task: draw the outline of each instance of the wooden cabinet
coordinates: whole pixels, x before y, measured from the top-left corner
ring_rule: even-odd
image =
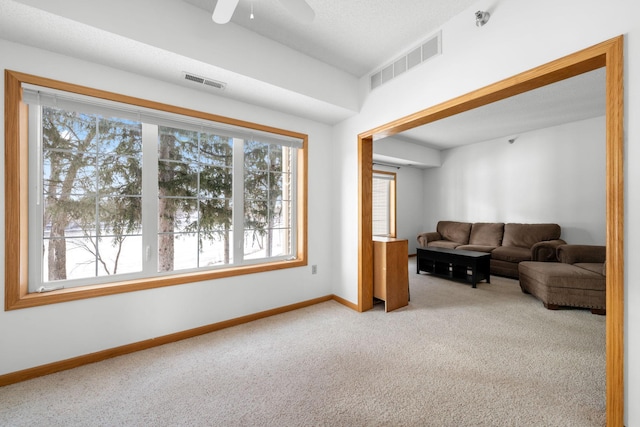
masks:
[[[373,269],[374,297],[385,301],[385,311],[388,312],[404,306],[408,305],[409,293],[408,268],[408,240],[404,239],[374,237],[373,242]]]

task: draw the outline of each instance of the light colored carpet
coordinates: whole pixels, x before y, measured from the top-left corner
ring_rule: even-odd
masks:
[[[360,314],[332,301],[195,338],[36,379],[0,388],[0,426],[547,426],[605,426],[605,316],[592,315],[588,310],[547,311],[538,300],[521,292],[517,281],[493,276],[491,284],[480,283],[476,290],[465,284],[415,274],[415,260],[410,261],[411,305],[387,314],[380,303],[371,311]]]

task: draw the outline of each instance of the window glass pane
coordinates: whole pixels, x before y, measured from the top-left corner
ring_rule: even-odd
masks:
[[[167,240],[172,240],[174,245],[174,251],[173,268],[170,270],[163,270],[168,271],[198,268],[198,237],[196,233],[180,233],[165,236]]]
[[[290,244],[290,236],[291,230],[288,228],[272,228],[265,230],[245,230],[244,241],[244,255],[247,260],[289,255],[291,251]]]
[[[96,177],[95,156],[70,152],[71,151],[44,150],[42,167],[45,198],[51,198],[56,199],[60,197],[67,174],[71,169],[73,164],[75,169],[75,179],[66,181],[67,189],[71,198],[81,196],[87,193],[94,193],[97,191],[96,182]]]
[[[290,230],[287,228],[275,228],[270,231],[269,241],[271,245],[270,249],[271,253],[271,256],[281,256],[288,255],[290,252],[289,246]]]
[[[269,152],[270,144],[260,142],[251,140],[247,140],[244,144],[244,164],[246,170],[252,170],[269,171]]]
[[[82,237],[80,232],[70,234],[75,237],[65,238],[44,239],[44,250],[45,254],[43,266],[44,281],[47,282],[95,277],[96,273],[95,237]]]
[[[55,108],[43,107],[42,140],[43,248],[43,281],[66,280],[116,274],[124,272],[140,271],[142,267],[141,232],[141,124],[130,121],[60,110]],[[126,268],[122,266],[123,250],[127,252]],[[101,197],[102,193],[110,197]],[[112,154],[104,155],[99,152]]]
[[[169,271],[202,267],[233,262],[230,250],[233,246],[232,235],[233,144],[232,139],[209,133],[182,130],[165,127],[159,127],[159,202],[158,207],[159,229],[159,271]],[[189,232],[171,239],[169,235],[177,232]],[[177,244],[184,248],[184,252],[178,252]],[[191,260],[183,259],[184,256],[193,258]]]
[[[50,107],[42,107],[42,114],[43,150],[65,150],[80,153],[95,152],[97,143],[96,136],[96,116],[69,111],[66,111]]]
[[[159,218],[159,233],[169,233],[191,231],[195,228],[197,230],[197,226],[198,217],[196,209],[196,199],[174,198],[160,198],[158,204],[158,209],[160,213]]]
[[[168,233],[159,235],[159,243],[162,249],[159,254],[160,271],[174,271],[199,268],[210,267],[229,264],[233,262],[232,250],[233,234],[231,231],[221,231],[204,234],[200,233]]]
[[[292,246],[291,219],[291,157],[293,150],[288,147],[255,141],[247,141],[244,148],[244,158],[245,170],[244,176],[245,188],[244,223],[245,230],[244,251],[245,259],[255,259],[265,257],[282,256],[290,254]]]
[[[197,194],[199,169],[197,165],[189,164],[176,161],[158,161],[158,182],[161,197],[167,196],[182,197],[193,197]]]
[[[172,160],[186,163],[197,162],[198,158],[198,133],[194,131],[183,130],[165,127],[159,127],[159,135],[158,158],[161,160]]]
[[[202,267],[206,267],[222,265],[233,263],[233,253],[232,249],[233,235],[232,231],[221,231],[207,234],[206,238],[202,239],[200,243],[199,266]]]
[[[244,234],[244,258],[248,260],[264,258],[268,256],[267,244],[268,240],[265,232],[260,230],[245,229]]]
[[[126,196],[113,196],[99,199],[96,207],[99,226],[101,229],[100,235],[111,235],[119,239],[127,235],[140,235],[142,230],[141,224],[142,220],[141,215],[141,196],[136,196],[132,197]]]
[[[198,206],[199,212],[199,228],[202,233],[217,232],[230,230],[232,226],[232,209],[233,205],[231,199],[201,199]]]
[[[291,200],[274,200],[272,210],[271,212],[272,218],[271,222],[274,227],[279,227],[290,228],[292,219],[291,217],[292,213],[291,204]]]
[[[138,156],[132,156],[98,155],[93,163],[97,162],[97,171],[98,179],[97,190],[100,195],[111,195],[116,194],[120,195],[139,196],[142,194],[142,159]],[[87,187],[91,188],[88,184]]]
[[[210,165],[231,167],[233,163],[233,146],[232,139],[228,137],[224,137],[209,133],[200,133],[200,149],[199,161],[204,164]]]
[[[381,180],[374,179],[373,198],[373,235],[384,235],[388,234],[389,226],[389,208],[388,204],[389,198],[389,181]]]
[[[260,231],[264,231],[268,227],[269,209],[268,201],[264,200],[245,200],[245,216],[244,225],[245,229],[251,229]]]
[[[283,150],[287,150],[287,148],[282,146],[271,144],[269,151],[269,166],[270,166],[269,170],[272,172],[281,172],[283,167]]]
[[[198,197],[219,198],[230,198],[232,194],[232,183],[233,171],[231,167],[204,166],[201,171],[200,177]]]
[[[139,122],[124,119],[100,118],[98,123],[99,129],[99,136],[98,141],[99,145],[98,150],[101,154],[108,154],[108,153],[125,156],[141,158],[142,148],[141,127]]]
[[[250,199],[263,200],[277,199],[282,197],[282,194],[286,187],[284,185],[283,178],[283,174],[279,173],[273,173],[258,171],[247,171],[245,174],[245,185],[248,189],[244,193],[249,193]]]
[[[118,235],[114,236],[106,236],[99,241],[98,275],[102,276],[116,274],[121,274],[138,272],[142,270],[142,255],[143,241],[141,235]]]
[[[395,202],[392,198],[392,187],[394,184],[395,175],[380,174],[378,175],[374,174],[373,178],[372,195],[372,231],[373,235],[388,236],[392,234],[392,226],[391,210]]]

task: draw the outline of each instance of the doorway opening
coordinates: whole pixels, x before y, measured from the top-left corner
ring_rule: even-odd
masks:
[[[469,93],[386,124],[358,135],[359,222],[358,281],[358,311],[367,311],[373,307],[373,289],[372,196],[372,171],[373,139],[392,135],[532,90],[603,67],[606,71],[606,245],[607,254],[606,275],[607,288],[606,305],[606,371],[607,385],[606,400],[607,426],[623,426],[624,394],[623,370],[624,350],[623,336],[624,316],[624,257],[623,234],[624,230],[623,177],[624,145],[623,118],[623,36],[620,36]]]

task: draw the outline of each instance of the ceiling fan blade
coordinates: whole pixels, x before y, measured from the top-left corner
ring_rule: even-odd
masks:
[[[229,22],[235,10],[239,0],[218,0],[212,15],[212,19],[215,23],[220,24],[225,24]]]
[[[282,5],[297,19],[301,21],[309,23],[313,21],[315,17],[315,13],[311,7],[307,4],[305,0],[279,0]]]

